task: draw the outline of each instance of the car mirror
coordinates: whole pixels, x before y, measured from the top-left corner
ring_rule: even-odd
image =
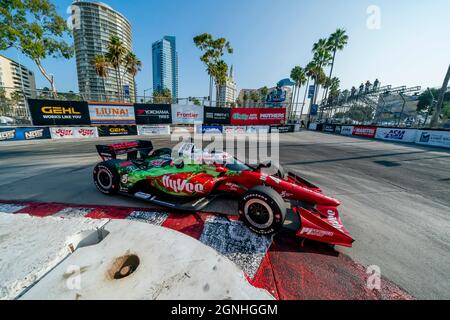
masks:
[[[174,166],[179,169],[180,169],[184,168],[185,164],[183,159],[178,159],[174,161]]]
[[[270,168],[272,167],[272,163],[269,159],[268,161],[265,161],[259,164],[258,169],[265,168]]]

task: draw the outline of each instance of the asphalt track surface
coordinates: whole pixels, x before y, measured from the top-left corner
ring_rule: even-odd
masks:
[[[315,132],[302,132],[280,135],[280,161],[287,169],[295,171],[324,189],[326,193],[342,200],[341,213],[345,225],[356,240],[353,248],[337,248],[355,261],[367,266],[374,265],[379,267],[383,276],[391,280],[419,299],[450,299],[450,176],[450,152],[444,149],[424,147],[331,135]],[[98,140],[73,141],[60,141],[10,142],[0,144],[0,200],[12,200],[140,207],[143,203],[123,197],[111,198],[98,193],[92,183],[91,175],[93,166],[99,161],[94,147]],[[151,138],[157,147],[171,146],[170,137]],[[102,139],[102,143],[133,139],[133,137]],[[225,212],[234,209],[230,208],[217,208]]]

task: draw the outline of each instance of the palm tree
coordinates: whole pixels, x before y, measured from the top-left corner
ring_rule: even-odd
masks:
[[[123,44],[120,38],[116,36],[111,36],[110,41],[108,45],[108,52],[106,53],[106,57],[108,61],[115,70],[116,72],[116,79],[117,83],[118,95],[119,101],[122,96],[122,83],[120,71],[120,68],[124,58],[127,53],[127,50]]]
[[[218,80],[214,78],[215,69],[219,68],[223,68],[221,57],[224,55],[225,51],[229,54],[233,54],[233,49],[228,41],[224,38],[214,39],[212,35],[207,33],[203,33],[193,38],[195,45],[202,51],[205,53],[199,59],[206,65],[206,69],[210,78],[210,82],[209,95],[211,99],[210,102],[211,104],[212,96],[212,91],[213,81],[217,82]],[[223,80],[220,78],[219,82]]]
[[[261,101],[264,105],[266,100],[268,93],[269,95],[269,88],[268,90],[267,86],[263,86],[265,87],[260,88],[259,91],[261,97]]]
[[[137,101],[137,96],[136,83],[135,79],[138,72],[141,71],[142,63],[133,52],[129,51],[125,57],[124,59],[125,67],[128,73],[132,76],[134,89],[135,101]]]
[[[298,101],[301,87],[306,83],[307,79],[305,70],[299,66],[297,66],[293,68],[291,72],[291,77],[293,81],[294,79],[295,85],[294,90],[293,99],[292,101],[296,103],[294,114],[294,117],[297,113],[298,105]],[[292,111],[292,107],[289,114],[290,118],[291,117]]]
[[[220,100],[219,102],[220,95],[220,91],[221,87],[225,86],[227,81],[228,71],[228,65],[222,60],[220,60],[216,62],[218,63],[214,63],[209,66],[209,69],[211,73],[211,75],[215,82],[216,88],[216,105],[220,107]]]
[[[319,39],[319,41],[313,45],[313,51],[314,57],[313,61],[317,65],[316,74],[317,75],[324,73],[322,68],[327,66],[331,64],[332,58],[328,41],[327,39]],[[326,80],[322,78],[322,81],[315,81],[315,95],[313,101],[314,105],[317,102],[318,92],[320,89],[320,84],[324,84],[322,83]],[[316,77],[316,80],[320,80],[319,77]],[[321,68],[322,72],[319,71]]]
[[[332,33],[328,39],[328,45],[331,51],[333,52],[329,78],[332,78],[335,61],[337,51],[342,51],[344,48],[348,43],[348,35],[347,35],[345,30],[339,28],[333,33]],[[327,98],[328,90],[327,88],[325,96],[325,100]]]
[[[99,54],[98,54],[91,60],[91,64],[94,68],[97,75],[102,79],[103,85],[103,89],[105,96],[106,99],[107,97],[105,83],[105,78],[109,77],[108,76],[108,71],[109,63],[105,55]]]

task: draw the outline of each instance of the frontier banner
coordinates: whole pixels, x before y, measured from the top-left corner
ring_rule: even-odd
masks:
[[[137,124],[171,124],[172,120],[172,114],[171,109],[172,109],[170,104],[134,104],[135,115]]]
[[[89,103],[89,113],[90,119],[92,124],[118,124],[122,125],[131,124],[135,124],[134,106],[131,104],[105,103]]]
[[[189,105],[185,105],[173,104],[172,107],[172,124],[203,124],[204,115],[204,111],[202,106]]]
[[[60,101],[50,100],[28,99],[28,104],[32,119],[33,125],[89,125],[90,122],[88,106],[87,102],[79,101]]]
[[[286,108],[233,108],[231,111],[231,124],[234,125],[280,125],[286,122]]]
[[[231,110],[230,108],[208,107],[204,107],[204,124],[213,124],[217,125],[226,124],[230,124]]]

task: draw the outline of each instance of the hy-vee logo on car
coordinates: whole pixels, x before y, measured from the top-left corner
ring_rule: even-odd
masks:
[[[171,188],[174,192],[185,192],[190,193],[194,192],[199,193],[203,192],[204,188],[202,184],[194,184],[182,179],[173,179],[172,180],[170,176],[164,176],[162,180],[163,184],[163,186],[167,188]]]

